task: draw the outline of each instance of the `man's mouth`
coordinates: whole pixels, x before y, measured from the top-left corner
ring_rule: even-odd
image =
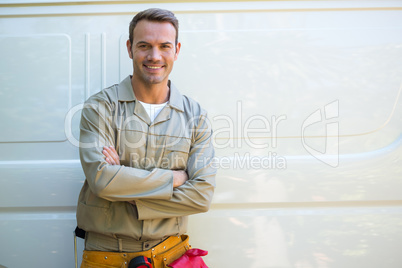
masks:
[[[162,67],[164,66],[156,66],[144,65],[146,68],[155,70],[160,69],[164,68]]]

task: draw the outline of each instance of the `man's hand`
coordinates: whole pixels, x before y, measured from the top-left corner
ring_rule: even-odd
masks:
[[[186,172],[187,171],[179,170],[173,170],[173,188],[178,187],[182,185],[188,180],[188,176]]]
[[[106,157],[106,159],[105,159],[109,164],[114,165],[120,165],[119,155],[117,153],[114,147],[112,146],[106,147],[108,146],[104,146],[104,150],[102,152]]]

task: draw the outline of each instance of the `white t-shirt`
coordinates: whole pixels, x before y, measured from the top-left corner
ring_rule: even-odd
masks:
[[[153,104],[145,103],[141,101],[139,101],[143,106],[148,114],[151,120],[152,123],[154,120],[163,108],[166,106],[167,102],[160,104]]]

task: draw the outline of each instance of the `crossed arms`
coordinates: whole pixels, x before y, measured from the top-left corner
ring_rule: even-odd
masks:
[[[111,165],[120,165],[120,160],[118,155],[114,147],[112,146],[104,146],[104,148],[102,152],[105,156],[105,160]],[[188,176],[186,172],[183,170],[173,170],[173,186],[174,188],[178,187],[182,185],[188,180]],[[135,205],[135,202],[131,202],[134,203]]]
[[[108,97],[100,95],[87,101],[85,110],[83,108],[80,129],[80,142],[87,144],[94,144],[94,146],[80,147],[80,158],[89,187],[94,195],[112,202],[130,202],[135,201],[137,208],[139,220],[162,218],[178,217],[208,211],[211,202],[215,186],[215,179],[216,169],[213,165],[214,150],[211,143],[212,137],[212,131],[206,121],[206,115],[201,115],[195,130],[194,141],[188,154],[187,167],[186,171],[180,171],[157,168],[148,170],[120,165],[116,151],[105,147],[115,143],[116,139],[112,121],[114,114],[112,106],[108,101]],[[105,106],[99,110],[99,103]]]

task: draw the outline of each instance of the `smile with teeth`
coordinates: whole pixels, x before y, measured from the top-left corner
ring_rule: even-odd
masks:
[[[151,66],[145,65],[147,68],[152,69],[160,69],[164,66]]]

